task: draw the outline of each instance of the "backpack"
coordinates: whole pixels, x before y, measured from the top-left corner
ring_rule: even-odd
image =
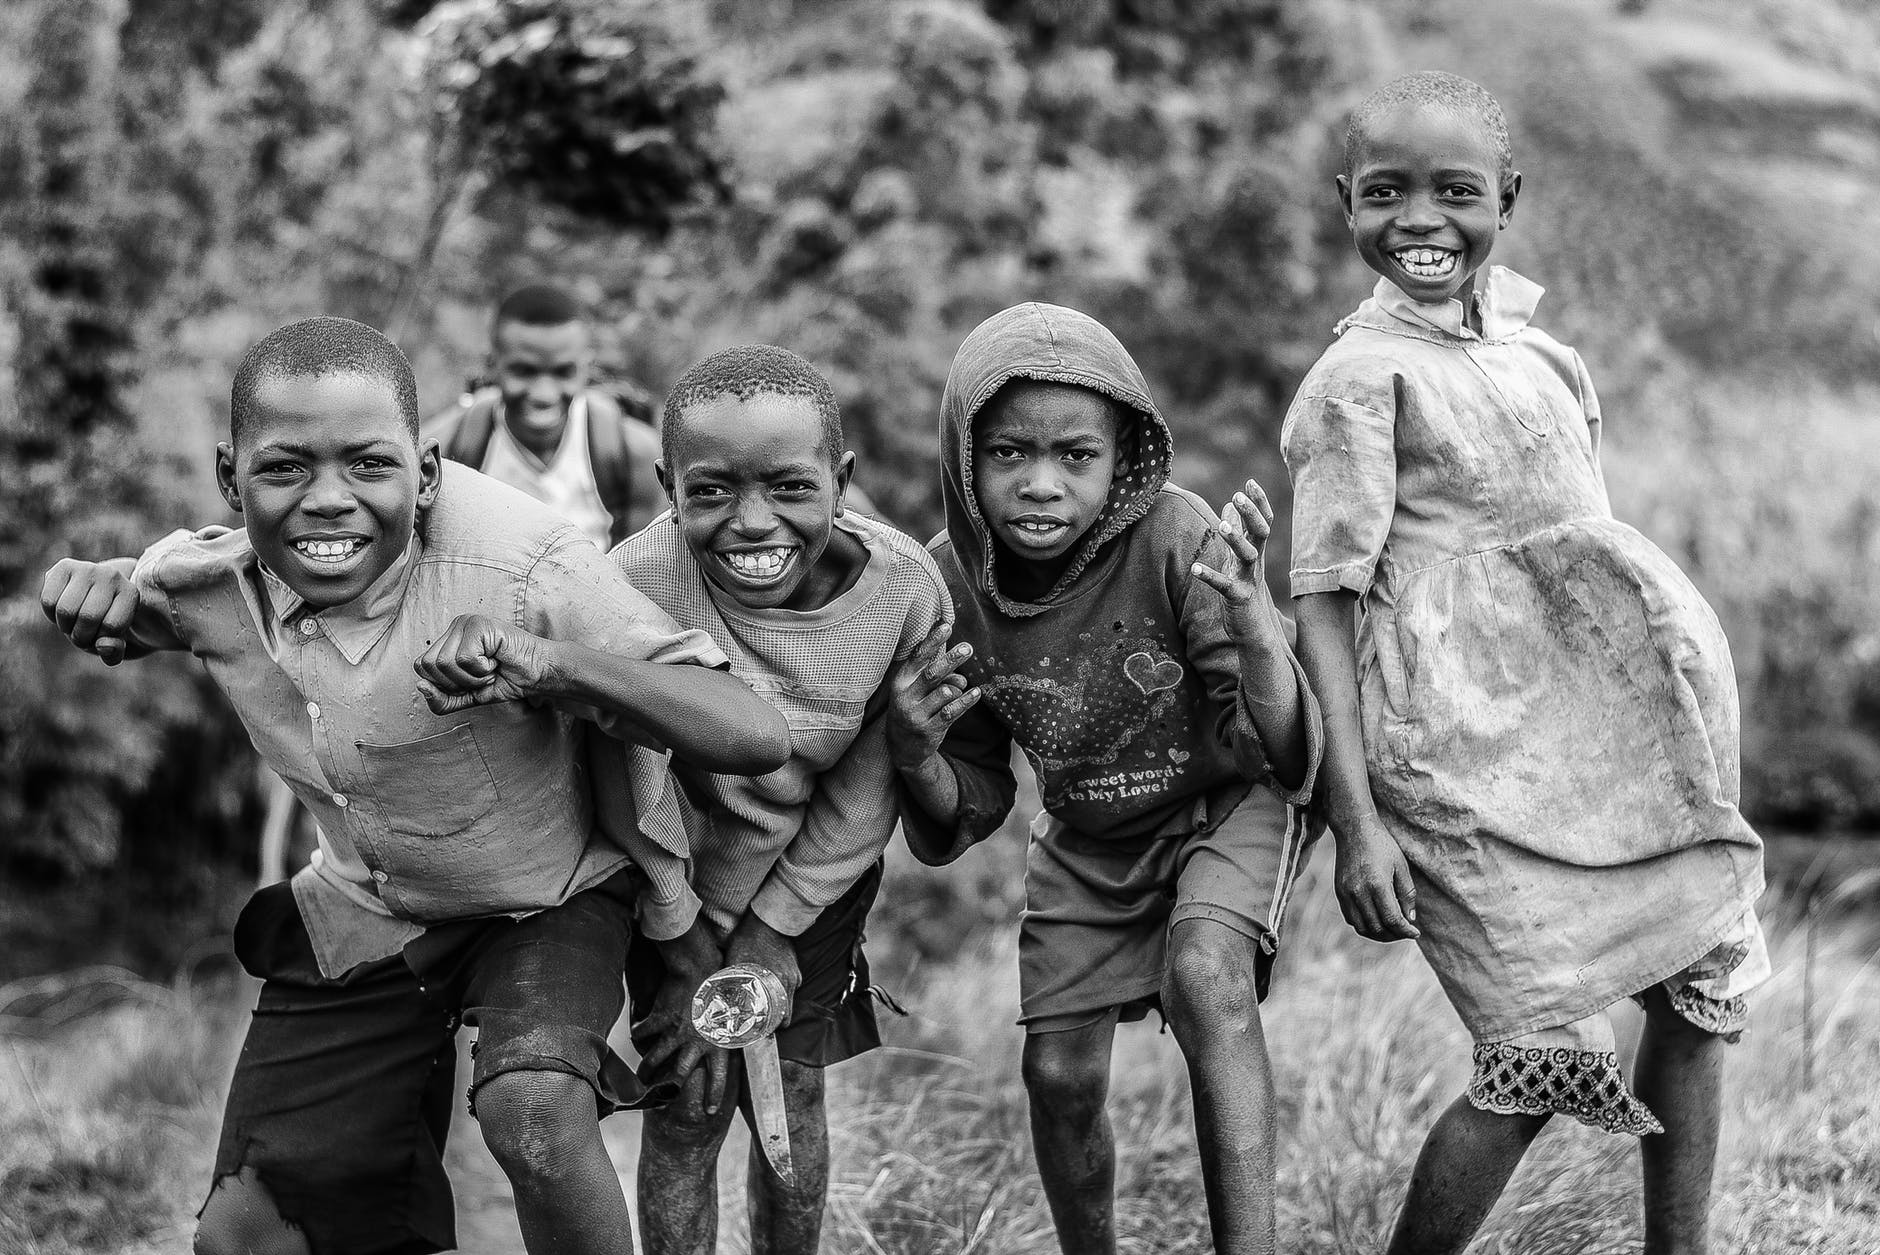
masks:
[[[609,536],[610,544],[617,544],[630,534],[628,526],[632,466],[623,424],[644,419],[628,416],[627,398],[620,398],[591,388],[584,393],[587,404],[587,428],[589,459],[599,498],[612,520]],[[501,395],[490,388],[471,392],[461,407],[461,417],[441,449],[443,456],[475,468],[481,468],[498,419]]]

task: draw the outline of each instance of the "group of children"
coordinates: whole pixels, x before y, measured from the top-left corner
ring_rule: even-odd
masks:
[[[1761,887],[1760,843],[1738,813],[1735,693],[1727,645],[1702,599],[1665,555],[1611,516],[1598,465],[1600,411],[1580,358],[1529,324],[1541,289],[1487,260],[1520,192],[1499,107],[1466,79],[1421,73],[1383,87],[1354,113],[1338,193],[1358,251],[1380,281],[1303,384],[1281,437],[1294,491],[1296,644],[1264,581],[1271,508],[1252,480],[1219,511],[1168,481],[1172,440],[1135,362],[1108,329],[1075,310],[1029,302],[991,316],[960,345],[941,400],[939,461],[947,529],[927,548],[854,510],[837,399],[808,361],[770,345],[721,351],[687,370],[667,397],[652,468],[667,510],[603,555],[575,521],[459,463],[421,434],[410,367],[383,336],[340,318],[294,323],[257,344],[237,372],[217,481],[245,527],[174,533],[133,561],[61,562],[46,576],[44,607],[73,643],[112,663],[151,649],[190,649],[228,696],[264,758],[319,820],[319,850],[291,882],[257,892],[236,926],[237,955],[264,983],[231,1088],[199,1252],[425,1252],[454,1244],[442,1159],[459,1023],[479,1029],[469,1100],[536,1253],[631,1250],[627,1204],[594,1117],[645,1108],[638,1195],[646,1250],[714,1250],[717,1153],[744,1094],[736,1064],[691,1030],[688,1005],[702,977],[735,962],[776,973],[792,1002],[778,1041],[796,1179],[750,1162],[752,1250],[814,1251],[828,1182],[822,1069],[879,1043],[861,934],[896,825],[921,861],[944,865],[999,828],[1014,804],[1013,744],[1039,778],[1019,947],[1023,1071],[1041,1180],[1065,1252],[1115,1249],[1107,1079],[1115,1026],[1159,1010],[1187,1058],[1212,1236],[1221,1252],[1275,1250],[1274,1098],[1260,1015],[1290,891],[1315,829],[1330,822],[1344,915],[1367,938],[1416,938],[1476,1042],[1474,1075],[1418,1157],[1391,1252],[1460,1252],[1552,1112],[1643,1137],[1648,1252],[1703,1251],[1719,1117],[1719,1053],[1768,965],[1752,904]],[[579,353],[527,308],[511,312],[531,380],[503,391],[487,419],[540,471],[573,457]],[[1631,996],[1646,1010],[1634,1082],[1621,1075],[1606,1008]],[[630,1069],[606,1040],[626,1002],[641,1063]],[[593,493],[587,533],[618,537]]]

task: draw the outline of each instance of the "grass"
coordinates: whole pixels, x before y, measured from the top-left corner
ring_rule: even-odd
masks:
[[[0,1254],[140,1255],[188,1250],[191,1213],[208,1178],[220,1093],[240,1027],[238,986],[149,987],[93,972],[114,994],[74,1017],[0,1020]],[[913,1016],[887,1021],[888,1048],[831,1073],[834,1172],[825,1250],[861,1255],[1055,1252],[1055,1242],[1032,1163],[1017,1069],[1016,995],[1011,934],[988,930],[896,983]],[[1414,951],[1363,944],[1341,925],[1323,883],[1331,864],[1321,857],[1298,907],[1266,1018],[1281,1099],[1280,1192],[1285,1249],[1312,1255],[1379,1250],[1424,1130],[1464,1083],[1469,1043]],[[1715,1215],[1719,1252],[1854,1252],[1880,1249],[1880,933],[1870,916],[1830,920],[1819,933],[1816,1084],[1802,1087],[1802,934],[1792,902],[1766,902],[1777,974],[1756,999],[1753,1031],[1729,1055],[1729,1095]],[[1184,1072],[1171,1038],[1141,1024],[1119,1033],[1111,1102],[1119,1147],[1119,1231],[1124,1252],[1203,1252],[1209,1245]],[[1614,1255],[1639,1249],[1636,1143],[1561,1122],[1542,1136],[1475,1250],[1533,1255]],[[466,1211],[504,1206],[466,1127],[454,1158]],[[515,1251],[502,1227],[466,1223],[466,1250]],[[0,1015],[14,1002],[56,1009],[74,1000],[16,986],[0,990]],[[633,1141],[630,1117],[611,1121],[610,1139],[625,1170]],[[727,1196],[726,1250],[744,1249],[734,1192]],[[725,1182],[735,1179],[739,1157],[726,1155]]]

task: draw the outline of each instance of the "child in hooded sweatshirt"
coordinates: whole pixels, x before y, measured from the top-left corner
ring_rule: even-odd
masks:
[[[1161,1009],[1188,1059],[1215,1243],[1223,1253],[1274,1249],[1272,1086],[1258,1011],[1304,841],[1294,810],[1310,793],[1320,740],[1317,710],[1261,573],[1271,510],[1253,481],[1218,517],[1197,497],[1167,482],[1172,440],[1135,362],[1105,327],[1077,311],[1032,302],[1002,311],[973,330],[956,355],[942,400],[941,437],[947,531],[930,546],[956,606],[956,624],[938,628],[896,674],[889,747],[906,794],[904,833],[918,858],[944,864],[998,828],[1014,801],[1010,743],[1023,747],[1041,783],[1045,808],[1032,825],[1020,950],[1023,1062],[1036,1154],[1063,1250],[1090,1254],[1114,1250],[1114,1148],[1104,1106],[1115,1025]]]

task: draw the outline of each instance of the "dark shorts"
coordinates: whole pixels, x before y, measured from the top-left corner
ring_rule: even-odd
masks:
[[[1288,806],[1267,789],[1257,788],[1215,829],[1130,846],[1090,837],[1041,812],[1033,824],[1027,852],[1026,901],[1019,941],[1021,1022],[1030,1033],[1072,1030],[1112,1017],[1131,1022],[1158,1008],[1171,927],[1185,919],[1211,919],[1254,942],[1256,994],[1265,999],[1286,907],[1313,837],[1303,811]]]
[[[802,978],[794,998],[791,1021],[777,1033],[779,1058],[811,1067],[828,1067],[881,1045],[864,947],[866,917],[876,898],[884,869],[879,861],[795,939],[795,950]],[[656,946],[641,940],[628,956],[627,979],[635,1023],[649,1010],[667,973]]]
[[[505,1071],[555,1071],[582,1077],[595,1091],[597,1114],[665,1101],[672,1093],[649,1093],[605,1040],[623,1005],[622,979],[631,932],[634,873],[624,872],[554,908],[517,920],[505,916],[433,926],[398,956],[361,965],[337,980],[322,978],[289,884],[269,885],[250,899],[235,928],[235,949],[245,969],[265,981],[231,1083],[216,1158],[215,1179],[250,1168],[272,1195],[283,1217],[303,1230],[315,1255],[406,1255],[455,1247],[452,1195],[441,1161],[453,1105],[456,1030],[462,1023],[478,1028],[471,1092]]]

